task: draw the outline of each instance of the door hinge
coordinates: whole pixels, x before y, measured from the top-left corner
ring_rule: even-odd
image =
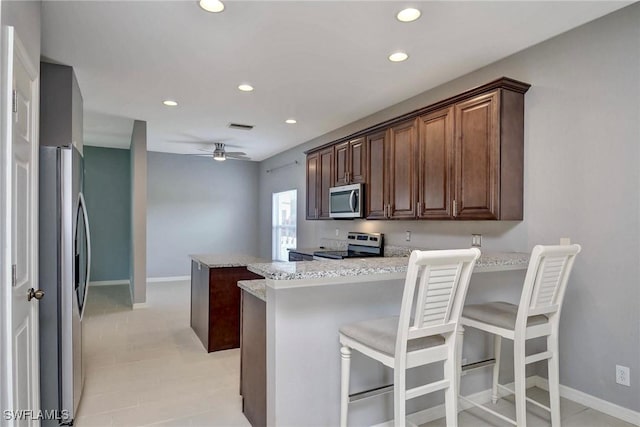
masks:
[[[17,275],[17,266],[16,264],[12,264],[12,287],[15,287],[17,279],[16,277]]]
[[[17,91],[14,89],[12,92],[12,109],[13,113],[17,113]]]

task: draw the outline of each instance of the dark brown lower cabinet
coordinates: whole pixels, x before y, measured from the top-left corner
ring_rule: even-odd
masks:
[[[244,414],[253,427],[266,426],[266,303],[248,292],[242,290],[241,353],[241,364],[240,393],[243,399],[242,408]]]
[[[230,267],[210,268],[192,260],[191,277],[191,326],[208,352],[231,349],[240,347],[240,300],[241,292],[236,283],[241,280],[261,279],[263,277],[249,271],[244,267]]]

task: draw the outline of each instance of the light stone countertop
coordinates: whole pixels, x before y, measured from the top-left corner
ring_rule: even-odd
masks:
[[[339,260],[313,261],[292,263],[288,262],[277,262],[249,264],[248,269],[253,272],[259,274],[272,281],[285,281],[363,276],[378,276],[382,280],[386,274],[391,278],[398,278],[407,273],[408,257],[385,257],[383,258],[355,258]],[[491,253],[483,253],[475,266],[474,272],[490,272],[514,270],[526,270],[529,260],[529,254],[512,252],[495,252]]]
[[[188,256],[193,260],[210,268],[235,267],[244,267],[250,264],[261,263],[268,263],[269,261],[262,258],[239,254],[232,255],[224,254],[193,254]]]
[[[266,279],[257,279],[255,280],[242,280],[237,282],[238,287],[263,301],[266,301]]]

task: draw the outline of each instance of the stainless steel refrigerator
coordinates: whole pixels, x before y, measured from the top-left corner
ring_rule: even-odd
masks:
[[[47,296],[40,301],[40,314],[39,329],[40,343],[41,409],[46,410],[57,410],[62,419],[43,421],[43,425],[71,425],[76,416],[84,381],[84,369],[82,359],[82,320],[86,302],[91,260],[90,238],[87,214],[83,193],[84,161],[79,151],[71,144],[66,147],[40,146],[39,204],[39,273],[40,287]]]

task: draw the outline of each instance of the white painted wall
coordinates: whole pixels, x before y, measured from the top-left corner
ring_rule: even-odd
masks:
[[[260,163],[260,237],[260,256],[270,256],[270,205],[272,192],[295,188],[299,189],[299,243],[305,247],[317,245],[321,237],[333,237],[337,227],[342,238],[348,230],[371,230],[385,233],[388,244],[403,244],[405,229],[413,232],[412,245],[431,248],[440,247],[469,246],[471,233],[482,233],[484,249],[529,250],[537,243],[557,243],[560,237],[567,236],[583,246],[568,288],[561,324],[561,382],[570,387],[636,411],[640,410],[640,266],[639,145],[640,131],[640,4],[635,4],[561,35],[304,144]],[[525,220],[520,222],[316,221],[304,221],[305,175],[303,151],[497,78],[507,76],[532,84],[525,98]],[[631,367],[631,388],[617,385],[614,376],[616,363]],[[266,170],[297,159],[301,165],[266,174]],[[542,374],[547,368],[541,364],[538,372]]]
[[[183,276],[190,274],[189,254],[204,253],[241,253],[249,255],[257,255],[258,231],[257,223],[258,213],[258,164],[254,162],[234,161],[216,162],[210,157],[205,157],[149,152],[148,175],[147,223],[148,227],[148,263],[147,274],[149,278]],[[260,215],[271,217],[270,207]]]
[[[133,126],[130,151],[131,181],[131,253],[130,276],[130,286],[133,305],[146,303],[147,237],[147,122],[136,120]]]

